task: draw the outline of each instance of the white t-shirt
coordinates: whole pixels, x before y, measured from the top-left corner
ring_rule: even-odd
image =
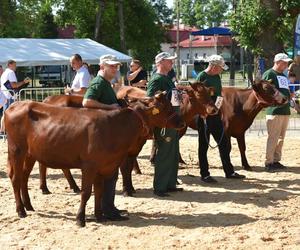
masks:
[[[82,88],[88,88],[91,77],[89,73],[87,68],[84,66],[82,66],[77,72],[73,81],[72,84],[71,88],[74,89],[78,90]]]
[[[10,99],[12,96],[4,85],[4,83],[6,83],[8,81],[12,83],[13,82],[17,82],[17,80],[16,75],[14,71],[8,68],[7,67],[1,76],[1,89],[3,92],[3,93],[7,99]]]

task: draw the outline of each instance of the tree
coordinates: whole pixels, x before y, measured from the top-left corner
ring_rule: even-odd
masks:
[[[57,12],[56,21],[60,26],[64,26],[68,24],[73,24],[76,28],[75,36],[82,38],[96,38],[98,42],[104,44],[117,50],[125,52],[128,48],[133,56],[139,58],[146,67],[150,66],[156,53],[160,50],[160,44],[163,40],[163,31],[162,27],[158,21],[159,19],[155,10],[148,0],[113,0],[109,1],[105,0],[100,1],[98,0],[80,0],[76,1],[70,0],[57,0],[57,5],[61,7]]]
[[[42,6],[40,11],[38,15],[37,22],[37,27],[35,35],[35,37],[42,38],[57,38],[58,33],[57,28],[58,28],[54,21],[54,17],[52,13],[52,9],[49,3],[46,3],[46,4]]]
[[[166,5],[166,0],[150,0],[150,2],[156,14],[157,20],[158,23],[166,25],[171,25],[172,23],[172,9],[168,8],[167,3]]]
[[[236,38],[242,47],[244,47],[252,51],[256,57],[262,57],[266,59],[266,67],[271,67],[273,60],[274,54],[284,51],[286,46],[291,46],[293,42],[293,28],[296,21],[297,13],[300,13],[300,1],[296,0],[285,0],[281,1],[275,0],[243,0],[238,3],[236,12],[231,17],[231,21],[230,23],[233,30],[236,34]]]
[[[227,20],[227,15],[231,2],[230,0],[211,0],[209,1],[205,0],[180,0],[180,8],[181,18],[183,23],[191,26],[195,26],[199,28],[218,26],[223,22]]]

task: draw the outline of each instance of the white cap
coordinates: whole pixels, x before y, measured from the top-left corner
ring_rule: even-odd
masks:
[[[228,70],[228,66],[226,65],[223,57],[219,55],[212,55],[206,60],[210,63],[208,64],[215,65],[222,67],[223,70]]]
[[[276,54],[274,58],[274,62],[282,61],[287,62],[289,62],[293,60],[289,58],[286,54],[282,53],[277,53],[279,54]]]
[[[155,58],[155,63],[158,63],[163,60],[173,60],[177,58],[176,56],[172,56],[167,52],[162,52],[158,54],[157,54]]]
[[[100,57],[100,60],[99,65],[105,64],[112,65],[117,65],[115,64],[121,65],[121,63],[117,60],[116,56],[108,54],[109,55],[104,55]]]

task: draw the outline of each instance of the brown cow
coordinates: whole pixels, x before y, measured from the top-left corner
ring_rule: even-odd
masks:
[[[262,80],[253,84],[251,89],[243,89],[231,87],[225,87],[222,89],[223,103],[221,109],[225,132],[228,137],[233,137],[237,139],[238,144],[241,156],[242,166],[247,170],[253,170],[248,163],[245,152],[246,151],[245,136],[245,132],[251,125],[256,116],[263,108],[274,105],[281,105],[287,103],[287,98],[281,95],[280,92],[268,81]],[[197,126],[194,119],[188,126],[197,130]]]
[[[75,107],[82,108],[83,106],[82,107],[83,96],[77,95],[58,95],[56,96],[50,96],[46,98],[45,98],[43,102],[46,103],[61,107]],[[40,190],[41,188],[43,194],[51,194],[47,186],[46,178],[47,172],[47,167],[40,163],[39,162],[40,182]],[[68,182],[71,189],[76,193],[80,193],[80,190],[75,181],[69,169],[62,169],[63,172]],[[128,106],[125,100],[118,100],[119,104],[123,107],[127,107]]]
[[[167,99],[165,93],[161,93],[152,98],[136,103],[134,107],[113,111],[106,111],[94,109],[56,107],[48,104],[29,101],[13,103],[5,113],[5,122],[8,146],[8,174],[12,182],[16,203],[16,209],[19,217],[26,217],[26,210],[33,210],[28,193],[28,178],[35,162],[38,161],[52,168],[80,168],[82,172],[82,180],[81,203],[76,218],[78,226],[85,226],[85,209],[87,201],[90,197],[93,184],[95,195],[95,214],[97,222],[102,220],[101,201],[103,185],[103,179],[112,175],[127,155],[137,154],[136,144],[145,132],[145,128],[166,127],[181,128],[184,124],[178,115],[174,112],[170,103]],[[23,124],[17,127],[16,124]]]
[[[196,82],[188,86],[178,86],[179,89],[186,91],[183,97],[181,108],[181,113],[183,116],[185,122],[191,122],[196,114],[203,116],[203,117],[214,114],[217,110],[210,97],[211,88],[206,88],[200,82]],[[131,196],[135,191],[132,182],[132,170],[135,169],[140,170],[136,159],[137,155],[128,156],[128,158],[123,163],[120,168],[123,179],[123,194],[126,196]],[[82,101],[82,97],[68,96],[63,95],[59,96],[52,96],[45,99],[44,102],[58,106],[70,106],[79,107]],[[143,98],[147,95],[145,91],[135,87],[127,86],[121,88],[117,95],[119,101],[125,98]],[[46,184],[46,167],[40,164],[40,187],[45,195],[46,194],[50,193]],[[78,188],[69,170],[64,168],[63,172],[71,187],[74,191]],[[148,135],[141,138],[139,142],[139,148],[141,149],[149,137]]]
[[[176,87],[187,92],[182,95],[183,99],[180,107],[180,111],[183,118],[186,123],[190,122],[194,119],[195,115],[200,115],[204,117],[215,114],[218,111],[213,102],[210,96],[212,89],[205,87],[202,83],[198,82],[194,82],[189,86],[178,86]],[[132,184],[132,179],[131,175],[133,166],[138,164],[136,159],[137,155],[128,158],[127,166],[120,168],[122,173],[123,179],[123,194],[127,196],[131,196],[135,192],[134,188]],[[117,94],[117,98],[123,98],[127,96],[129,98],[140,98],[146,96],[146,91],[140,89],[135,87],[122,87]],[[146,142],[147,138],[146,136],[142,142],[141,140],[142,146]]]
[[[82,109],[82,104],[83,96],[77,95],[61,95],[57,96],[50,96],[46,98],[43,102],[45,103],[52,104],[62,107],[81,107]],[[40,163],[39,162],[40,182],[40,190],[41,188],[43,194],[51,194],[51,193],[48,188],[46,182],[46,177],[47,167]],[[80,193],[80,190],[71,174],[70,170],[68,169],[62,169],[63,172],[68,182],[71,189],[76,193]]]

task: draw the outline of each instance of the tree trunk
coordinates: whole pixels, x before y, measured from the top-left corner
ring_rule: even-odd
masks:
[[[124,52],[126,52],[126,48],[125,35],[124,24],[123,5],[123,0],[118,0],[118,13],[119,19],[120,35],[121,51]]]
[[[99,41],[101,40],[99,34],[100,34],[101,20],[105,5],[105,0],[98,0],[98,10],[96,15],[96,19],[94,35],[94,39],[95,41]]]
[[[235,84],[235,71],[236,67],[235,63],[236,51],[236,42],[234,38],[233,40],[231,36],[231,48],[230,65],[230,75],[229,84],[230,86],[234,86]]]
[[[281,41],[277,40],[275,36],[277,32],[277,27],[271,26],[265,26],[264,28],[263,26],[263,31],[261,36],[259,40],[260,45],[263,50],[263,54],[261,55],[265,60],[265,69],[272,67],[273,63],[274,55],[278,53],[283,52],[283,44]],[[271,18],[275,19],[281,16],[280,3],[280,1],[272,0],[261,0],[261,5],[265,8],[271,13]]]

